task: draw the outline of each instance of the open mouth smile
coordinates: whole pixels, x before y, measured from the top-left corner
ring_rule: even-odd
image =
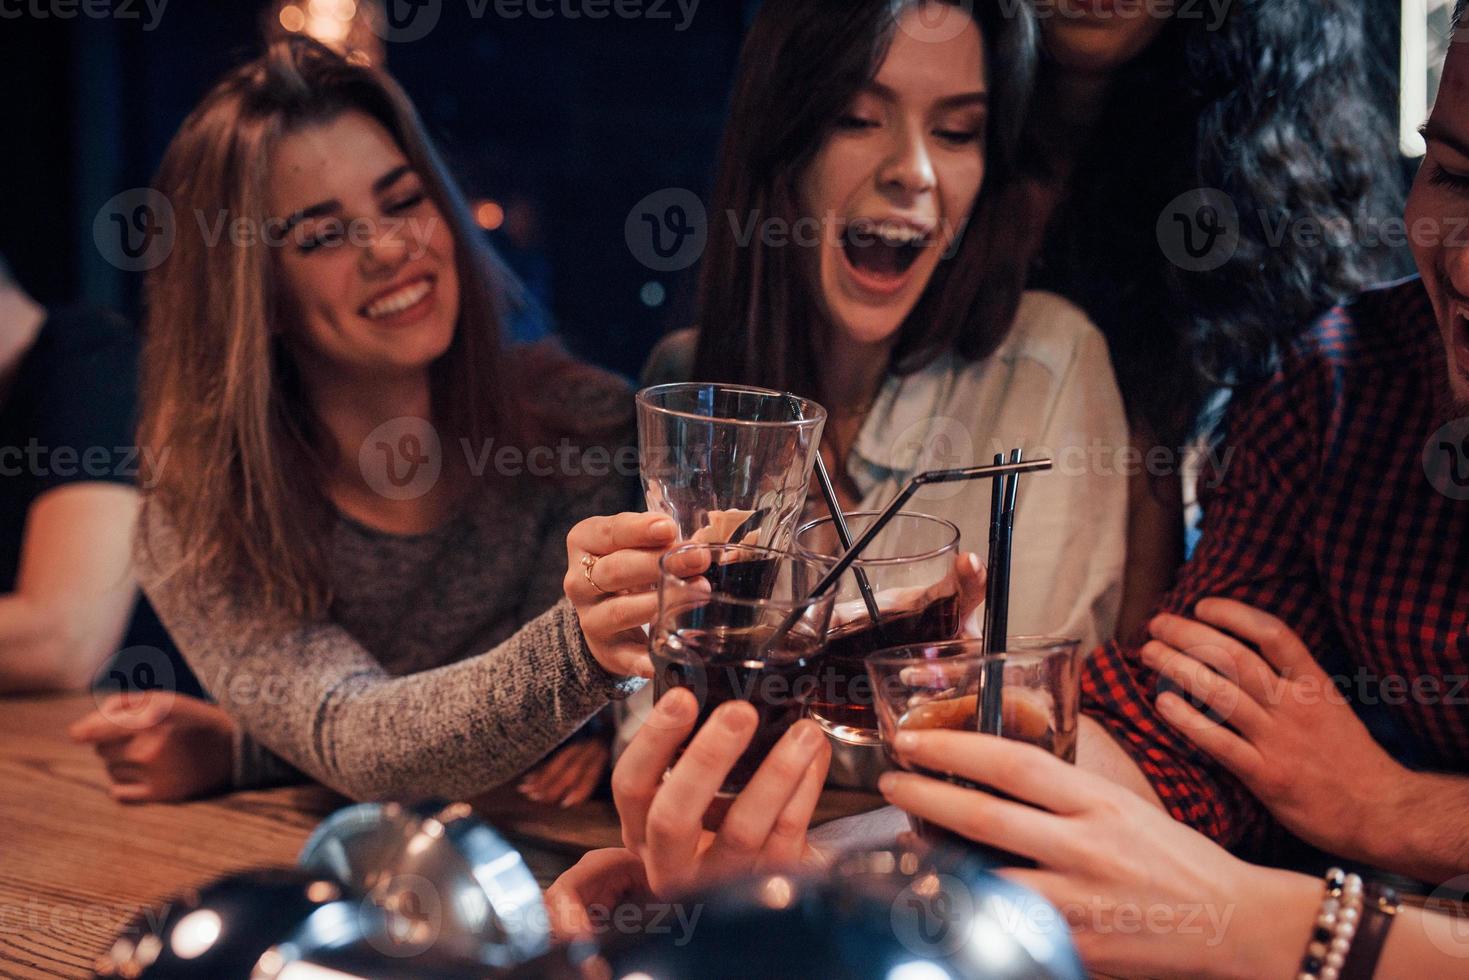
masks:
[[[849,273],[859,285],[872,292],[886,295],[898,292],[908,283],[912,269],[925,250],[936,245],[932,227],[927,228],[904,221],[857,219],[846,224],[841,235],[842,251]]]
[[[360,307],[357,313],[366,319],[376,322],[408,321],[416,318],[431,303],[436,279],[430,275],[418,275],[404,283],[396,285],[378,294]]]

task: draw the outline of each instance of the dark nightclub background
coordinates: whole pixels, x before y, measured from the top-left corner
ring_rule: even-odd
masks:
[[[694,267],[674,273],[652,272],[629,251],[623,232],[630,208],[648,193],[673,186],[707,194],[740,39],[759,0],[701,0],[688,18],[676,0],[640,0],[641,17],[498,16],[496,0],[387,0],[391,3],[437,5],[438,21],[425,37],[383,45],[387,66],[414,99],[497,247],[523,278],[571,347],[598,362],[632,376],[659,335],[690,320]],[[278,31],[285,0],[167,0],[157,16],[144,0],[0,0],[0,123],[5,134],[0,160],[0,248],[24,286],[42,302],[82,299],[137,316],[140,275],[121,271],[103,257],[93,240],[93,221],[110,197],[148,184],[164,148],[186,113],[223,71],[258,50],[266,26]],[[1363,0],[1374,7],[1384,64],[1399,64],[1399,0]],[[539,0],[541,10],[586,9],[587,4]],[[298,0],[298,14],[326,0]],[[541,328],[533,322],[519,325],[523,335]]]

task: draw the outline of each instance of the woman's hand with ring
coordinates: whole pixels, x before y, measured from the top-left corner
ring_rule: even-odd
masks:
[[[576,610],[590,652],[604,669],[617,676],[653,676],[647,638],[642,628],[657,615],[658,560],[677,540],[676,524],[666,516],[648,513],[624,513],[589,518],[576,525],[567,536],[568,569],[563,582],[564,592]]]

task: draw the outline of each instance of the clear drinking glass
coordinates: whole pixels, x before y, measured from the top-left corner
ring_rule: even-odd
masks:
[[[840,580],[825,652],[817,673],[818,682],[809,713],[832,737],[849,744],[875,746],[881,743],[871,686],[865,663],[868,655],[884,648],[949,640],[957,636],[962,625],[958,577],[955,565],[961,531],[949,521],[921,514],[901,513],[892,518]],[[796,532],[795,547],[799,554],[836,560],[844,551],[833,519],[828,517],[804,525]],[[879,515],[875,511],[845,514],[852,540],[859,538]],[[876,626],[862,596],[857,575],[863,574],[872,590],[879,614]]]
[[[901,766],[903,761],[890,749],[899,731],[941,729],[973,732],[981,730],[981,715],[989,683],[1000,682],[1001,736],[1038,745],[1065,761],[1075,763],[1079,696],[1080,641],[1068,638],[1023,636],[1010,638],[1006,651],[985,655],[982,641],[968,639],[932,644],[917,644],[881,651],[868,657],[866,665],[874,689],[880,735],[892,761]],[[932,842],[981,849],[997,864],[1022,865],[1029,863],[1025,858],[987,848],[913,817],[914,830]],[[972,789],[994,790],[953,774],[919,769],[922,774]]]
[[[638,392],[637,404],[641,477],[648,509],[674,518],[682,541],[728,542],[786,549],[804,503],[827,414],[817,403],[785,393],[754,387],[704,383],[683,383],[654,386]]]
[[[656,699],[678,686],[691,689],[699,703],[696,732],[718,705],[733,699],[747,700],[757,709],[758,721],[755,735],[722,786],[721,796],[733,796],[741,790],[785,731],[803,716],[814,680],[813,668],[823,649],[835,595],[809,598],[810,589],[831,566],[827,562],[750,545],[689,543],[670,550],[660,561],[659,610],[649,636]],[[725,587],[733,580],[739,588]]]

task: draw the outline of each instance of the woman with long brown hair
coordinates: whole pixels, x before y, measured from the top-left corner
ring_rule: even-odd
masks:
[[[1006,211],[1036,51],[1035,25],[1024,7],[928,0],[765,0],[742,49],[712,202],[709,242],[702,260],[697,328],[673,334],[652,354],[644,381],[717,380],[786,389],[820,401],[829,412],[821,448],[844,510],[879,510],[914,473],[989,462],[991,454],[1016,446],[1057,459],[1054,471],[1028,480],[1018,507],[1011,631],[1074,635],[1090,645],[1112,635],[1121,598],[1128,484],[1115,456],[1129,440],[1125,416],[1103,338],[1079,310],[1055,295],[1027,292],[1010,252],[1025,241],[1025,214]],[[675,692],[658,703],[657,726],[642,725],[631,738],[612,779],[627,842],[645,842],[629,852],[599,852],[562,880],[558,895],[584,900],[578,882],[688,880],[715,865],[749,867],[777,854],[798,860],[805,852],[799,803],[810,792],[807,765],[825,776],[826,763],[794,758],[783,783],[775,770],[731,808],[719,842],[689,859],[714,790],[708,779],[664,777],[668,749],[692,727],[692,713]],[[908,507],[953,521],[969,550],[987,539],[988,485],[928,487]],[[839,749],[831,764],[836,782],[861,785],[873,767],[858,752]],[[736,718],[728,714],[721,747],[742,745]]]
[[[652,584],[657,547],[673,540],[672,523],[649,515],[593,516],[631,510],[630,397],[624,384],[549,347],[506,350],[498,331],[509,282],[479,238],[406,97],[388,76],[307,41],[292,39],[227,75],[188,118],[167,152],[155,185],[173,208],[176,238],[167,260],[149,276],[140,440],[165,459],[144,502],[138,556],[142,584],[182,651],[240,732],[230,753],[235,785],[257,783],[291,766],[355,798],[466,795],[492,788],[547,752],[647,670],[645,651],[625,631],[652,617],[645,595],[619,593]],[[106,756],[115,781],[127,785],[159,750],[134,741]],[[169,724],[163,708],[147,723]]]
[[[1011,209],[1017,146],[1037,57],[1036,25],[1024,5],[948,3],[931,0],[766,0],[744,44],[713,194],[709,240],[701,270],[697,329],[672,334],[654,353],[644,380],[726,380],[789,390],[820,401],[830,413],[821,448],[846,509],[878,510],[919,470],[981,464],[1012,447],[1056,458],[1054,471],[1026,481],[1017,512],[1011,632],[1073,634],[1090,646],[1112,636],[1121,597],[1127,488],[1116,458],[1129,436],[1104,339],[1079,310],[1055,295],[1026,291],[1011,254],[1026,238],[1028,214]],[[909,508],[952,520],[971,550],[986,540],[990,485],[979,483],[926,487]]]

